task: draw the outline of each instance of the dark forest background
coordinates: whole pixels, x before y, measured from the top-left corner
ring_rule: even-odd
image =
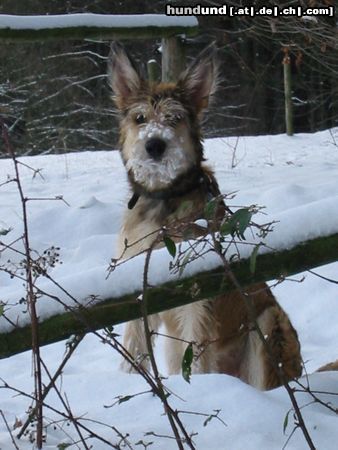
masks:
[[[295,132],[310,132],[336,126],[338,122],[338,40],[337,18],[323,17],[308,18],[290,17],[286,18],[250,17],[233,18],[209,16],[199,17],[200,35],[186,40],[186,52],[188,61],[213,40],[218,44],[223,80],[216,101],[204,127],[206,136],[274,134],[285,132],[284,110],[283,59],[286,51],[291,57]],[[19,153],[26,154],[76,151],[84,149],[114,149],[117,142],[117,118],[111,103],[105,75],[109,42],[79,41],[64,40],[33,43],[0,43],[0,115],[8,124],[14,145]],[[0,14],[52,14],[85,12],[115,14],[164,13],[166,1],[60,0],[1,0]],[[125,40],[126,47],[139,63],[144,65],[150,57],[160,62],[160,40]],[[236,1],[201,1],[189,2],[183,0],[168,2],[174,5],[188,5],[199,4],[213,6],[225,3],[234,5],[263,4],[322,6],[335,5],[335,0],[271,1],[260,2]]]

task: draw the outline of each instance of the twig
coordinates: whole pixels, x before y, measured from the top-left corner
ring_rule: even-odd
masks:
[[[168,403],[163,384],[159,373],[153,351],[151,336],[151,331],[149,327],[147,308],[148,275],[151,255],[154,248],[157,242],[155,240],[146,253],[143,275],[143,292],[141,304],[141,307],[144,325],[145,337],[151,365],[154,375],[155,382],[157,387],[156,392],[162,403],[175,437],[177,445],[180,450],[184,450],[183,444],[177,426],[178,425],[185,438],[187,444],[191,450],[195,449],[190,437],[186,431],[175,410],[175,413]]]
[[[54,374],[49,383],[45,388],[43,394],[43,402],[47,396],[49,392],[54,386],[57,379],[61,374],[66,364],[67,363],[77,347],[82,340],[85,335],[78,335],[72,342],[72,344],[68,346],[68,351],[65,356],[62,362]],[[27,428],[32,421],[36,415],[36,407],[30,412],[26,421],[21,428],[19,434],[18,432],[17,438],[21,438],[25,432]]]
[[[215,412],[214,414],[210,414],[193,411],[179,410],[176,412],[179,414],[183,414],[200,416],[205,417],[207,418],[204,423],[205,427],[209,421],[210,422],[211,419],[214,418],[221,422],[226,428],[227,426],[227,425],[219,416],[219,414],[221,410],[214,410]]]
[[[338,281],[324,276],[317,273],[309,269],[308,272],[315,276],[320,278],[324,280],[334,284],[338,284]]]
[[[85,431],[93,438],[97,439],[105,444],[109,447],[113,448],[117,450],[120,450],[120,447],[113,444],[101,436],[100,436],[90,429],[78,421],[77,423],[79,427]],[[10,385],[4,380],[1,377],[0,380],[3,384],[3,388],[9,389],[17,394],[27,398],[31,400],[35,401],[35,396],[34,396],[23,391]],[[68,421],[72,420],[71,419],[68,414],[65,413],[44,402],[43,404],[45,408],[59,415]]]
[[[20,197],[22,208],[24,231],[23,241],[25,250],[26,264],[25,270],[26,274],[27,296],[27,302],[31,320],[33,361],[35,386],[37,427],[36,432],[36,444],[38,449],[41,449],[43,444],[43,396],[41,368],[41,360],[39,342],[39,327],[36,306],[36,297],[34,291],[33,277],[32,273],[28,224],[27,209],[26,207],[27,199],[24,194],[23,189],[21,184],[17,158],[9,140],[8,132],[3,120],[1,120],[2,130],[2,134],[5,144],[5,146],[13,162],[15,171],[16,181]]]
[[[325,407],[336,414],[338,414],[338,408],[331,406],[329,402],[325,402],[319,398],[316,394],[321,393],[319,394],[334,395],[338,395],[338,393],[333,393],[317,391],[313,391],[308,387],[304,386],[299,380],[295,380],[296,384],[297,384],[303,389],[298,389],[294,391],[297,392],[305,392],[307,393],[313,398],[314,402],[319,404]]]
[[[44,178],[42,174],[41,173],[42,169],[36,169],[21,161],[18,161],[18,165],[19,164],[29,169],[33,172],[33,179],[35,178],[37,174],[44,180]]]
[[[296,417],[298,421],[298,425],[301,429],[305,439],[308,445],[311,450],[316,450],[303,418],[301,411],[296,399],[294,391],[286,380],[283,370],[275,359],[273,353],[269,344],[265,338],[259,326],[255,317],[255,313],[251,299],[251,295],[249,294],[245,295],[243,289],[231,269],[213,233],[214,246],[223,263],[225,270],[225,274],[233,284],[237,291],[240,295],[247,309],[249,316],[260,339],[279,378],[281,383],[284,387],[288,394],[295,412]]]
[[[19,448],[15,441],[12,431],[10,428],[5,416],[2,410],[0,410],[0,414],[2,417],[8,432],[11,438],[13,445],[14,446],[16,450],[19,450]]]

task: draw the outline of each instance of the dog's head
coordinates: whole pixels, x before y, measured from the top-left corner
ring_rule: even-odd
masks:
[[[203,158],[199,121],[203,110],[208,106],[210,98],[216,89],[218,80],[218,70],[215,55],[215,48],[209,47],[200,54],[197,58],[179,78],[177,83],[150,83],[143,78],[134,64],[120,44],[114,43],[111,48],[108,70],[109,83],[113,91],[115,103],[121,114],[120,130],[121,136],[120,140],[123,161],[127,169],[129,178],[133,184],[140,187],[143,191],[154,192],[169,189],[175,182],[177,178],[182,176],[194,167],[199,167]]]

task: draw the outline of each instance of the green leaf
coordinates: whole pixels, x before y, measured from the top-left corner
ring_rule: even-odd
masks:
[[[174,242],[170,237],[166,236],[164,236],[163,240],[166,247],[170,255],[174,258],[176,254],[176,246]]]
[[[4,311],[4,305],[2,304],[0,304],[0,317],[3,315]]]
[[[234,226],[232,222],[231,221],[231,217],[230,220],[227,221],[222,223],[220,228],[220,232],[222,236],[227,236],[225,235],[233,234],[234,232]]]
[[[150,441],[146,443],[142,440],[141,440],[137,442],[136,441],[135,446],[142,445],[144,449],[146,449],[155,443],[152,441]],[[145,435],[153,435],[150,433],[145,433]]]
[[[212,415],[211,415],[203,422],[203,426],[206,427],[210,421],[211,421],[214,416]]]
[[[128,401],[134,397],[133,395],[125,395],[127,396],[120,397],[118,400],[118,404],[120,404]]]
[[[249,225],[252,215],[252,212],[247,208],[242,208],[244,209],[237,210],[232,217],[232,218],[235,222],[236,231],[239,237],[240,237],[245,240],[244,233],[246,229]]]
[[[61,443],[57,445],[57,449],[60,450],[64,450],[72,445],[73,444],[67,443]]]
[[[250,257],[250,271],[253,275],[255,273],[256,267],[256,261],[259,249],[261,245],[262,244],[257,244],[254,249]]]
[[[240,260],[240,255],[237,253],[235,253],[231,255],[229,259],[229,261],[230,263],[235,262]]]
[[[249,225],[252,216],[252,212],[247,208],[243,208],[236,211],[227,221],[223,222],[220,228],[220,231],[223,236],[231,234],[233,238],[236,234],[238,238],[245,240],[244,232]]]
[[[218,204],[218,203],[217,199],[212,199],[205,205],[204,212],[204,218],[208,220],[214,218]]]
[[[9,229],[0,229],[0,235],[3,236],[7,235],[8,233],[12,231],[12,228],[7,228]]]
[[[193,347],[191,342],[187,347],[183,356],[182,363],[182,375],[185,381],[189,382],[190,384],[191,368],[193,360]]]
[[[289,414],[290,414],[292,410],[290,409],[287,413],[284,419],[283,426],[283,433],[285,434],[287,426],[288,426]]]
[[[183,272],[185,269],[187,264],[188,264],[192,250],[188,250],[190,251],[186,251],[185,255],[182,261],[181,265],[179,269],[179,278],[183,273]]]

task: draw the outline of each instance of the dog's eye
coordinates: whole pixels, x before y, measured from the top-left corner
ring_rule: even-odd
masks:
[[[146,116],[144,114],[140,113],[135,116],[135,122],[138,124],[142,124],[146,122]]]
[[[183,118],[183,115],[178,113],[176,114],[167,114],[165,117],[166,122],[173,126],[177,125]]]

